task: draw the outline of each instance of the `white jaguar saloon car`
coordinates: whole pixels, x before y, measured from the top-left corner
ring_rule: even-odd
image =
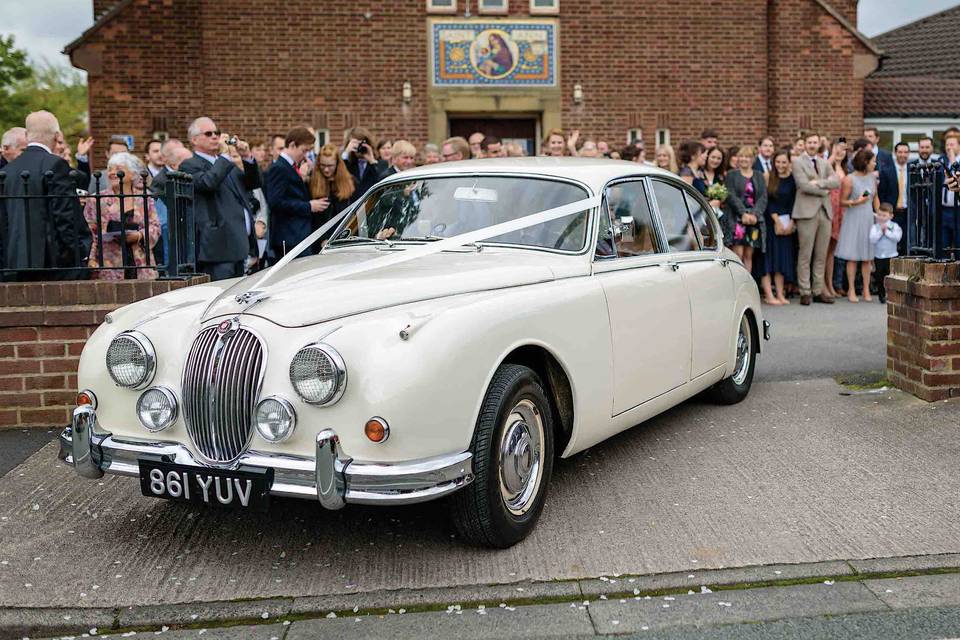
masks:
[[[113,473],[138,478],[143,496],[242,509],[266,509],[273,497],[310,499],[329,510],[352,504],[401,505],[443,498],[459,536],[469,544],[502,548],[519,542],[532,530],[545,503],[555,457],[570,457],[703,391],[725,404],[742,401],[750,390],[762,338],[769,338],[756,284],[733,253],[724,247],[716,214],[700,194],[672,174],[633,163],[590,159],[522,158],[443,163],[391,175],[268,270],[244,278],[189,287],[132,304],[112,312],[86,343],[79,366],[78,408],[60,439],[60,457],[86,479]]]

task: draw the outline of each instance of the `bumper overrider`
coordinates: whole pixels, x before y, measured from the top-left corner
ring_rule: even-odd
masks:
[[[342,455],[337,434],[333,429],[325,429],[316,435],[315,458],[262,452],[248,451],[227,468],[274,469],[270,495],[316,499],[327,509],[341,509],[346,503],[392,505],[423,502],[444,496],[473,481],[472,455],[468,452],[395,464],[358,463]],[[207,469],[223,469],[200,461],[182,444],[174,442],[127,440],[102,431],[97,424],[96,410],[89,406],[81,406],[74,410],[72,422],[60,435],[59,458],[72,466],[81,477],[98,479],[106,473],[140,477],[139,460],[143,458]]]

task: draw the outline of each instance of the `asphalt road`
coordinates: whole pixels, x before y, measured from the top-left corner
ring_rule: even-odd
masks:
[[[766,319],[771,322],[772,339],[764,344],[755,379],[764,381],[797,380],[834,376],[840,374],[883,371],[886,366],[886,306],[875,302],[851,303],[844,298],[831,305],[816,304],[802,307],[796,299],[792,299],[790,305],[775,307],[763,306]]]

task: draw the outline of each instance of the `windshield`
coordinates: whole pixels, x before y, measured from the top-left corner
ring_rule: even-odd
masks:
[[[584,189],[572,184],[550,180],[512,176],[460,176],[430,178],[400,182],[373,189],[352,215],[345,220],[329,246],[344,246],[356,244],[411,241],[428,242],[478,230],[574,202],[589,196]],[[524,245],[573,252],[581,251],[585,244],[588,217],[586,211],[488,239],[482,242]]]

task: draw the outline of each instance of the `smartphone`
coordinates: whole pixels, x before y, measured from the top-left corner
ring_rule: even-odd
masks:
[[[306,157],[311,163],[315,163],[316,159],[316,153],[312,150],[307,152]]]

